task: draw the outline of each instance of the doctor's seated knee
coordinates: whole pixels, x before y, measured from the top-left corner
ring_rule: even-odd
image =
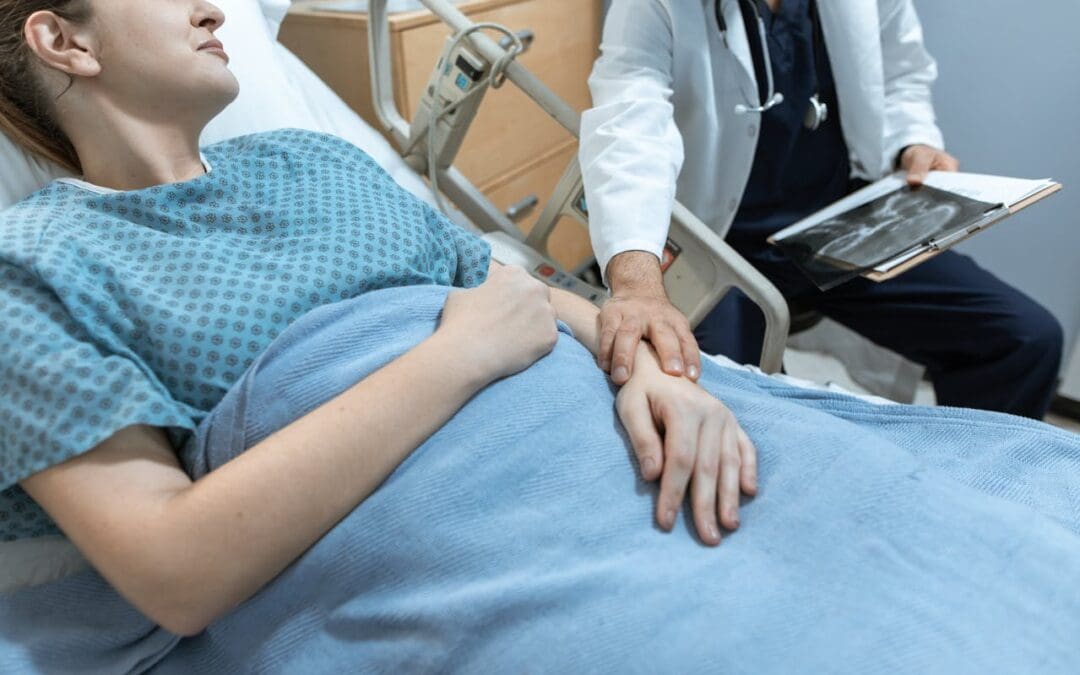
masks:
[[[1051,372],[1056,376],[1062,361],[1064,346],[1064,330],[1058,319],[1040,304],[1032,302],[1007,325],[1016,341],[1015,352],[1027,355],[1033,364],[1042,366],[1041,370]]]

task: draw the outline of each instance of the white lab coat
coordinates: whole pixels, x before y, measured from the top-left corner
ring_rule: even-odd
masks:
[[[675,197],[720,235],[725,234],[738,208],[753,163],[759,131],[759,114],[735,114],[736,103],[757,104],[758,90],[748,39],[737,0],[612,0],[605,25],[601,53],[589,80],[594,106],[582,116],[580,157],[590,215],[590,235],[601,270],[620,252],[637,249],[661,255]],[[818,0],[819,13],[839,98],[841,123],[855,176],[875,180],[891,170],[898,154],[907,145],[922,143],[943,149],[943,138],[935,122],[929,89],[937,74],[935,62],[924,48],[921,26],[911,0]],[[715,2],[722,2],[730,49],[724,46],[715,17]],[[782,105],[809,105],[806,101],[785,101]]]

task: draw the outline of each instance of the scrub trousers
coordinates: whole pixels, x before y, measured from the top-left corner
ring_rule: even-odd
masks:
[[[940,404],[1000,411],[1042,420],[1055,394],[1063,350],[1063,331],[1057,320],[1041,305],[985,270],[968,257],[949,250],[891,280],[878,284],[860,277],[822,293],[779,250],[764,241],[768,233],[735,226],[726,240],[779,288],[789,303],[819,312],[867,338],[926,367]],[[695,331],[700,347],[709,354],[723,354],[741,363],[758,363],[765,328],[763,314],[740,291],[730,292]]]

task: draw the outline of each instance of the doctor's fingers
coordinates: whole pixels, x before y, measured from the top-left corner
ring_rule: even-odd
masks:
[[[628,385],[620,390],[616,400],[616,407],[619,417],[627,431],[633,449],[638,461],[642,478],[646,481],[653,481],[660,477],[663,464],[663,441],[656,427],[647,395],[632,385]]]
[[[669,310],[664,317],[653,319],[649,324],[648,339],[656,350],[663,370],[669,375],[678,376],[686,376],[695,382],[700,376],[701,368],[700,351],[689,322],[675,307],[669,306]]]
[[[644,327],[641,321],[635,317],[623,316],[616,330],[614,337],[611,358],[611,379],[617,385],[624,385],[632,375],[638,347],[644,335]]]
[[[648,340],[655,349],[660,362],[661,369],[667,374],[675,376],[682,376],[685,371],[681,339],[676,327],[666,322],[654,321],[649,325]]]
[[[684,317],[684,324],[675,327],[678,334],[683,357],[686,368],[685,372],[687,377],[694,381],[698,380],[701,374],[701,354],[700,349],[689,323]]]
[[[959,171],[960,165],[959,161],[951,155],[943,151],[937,151],[932,169],[950,172],[954,172]]]
[[[619,305],[609,302],[603,306],[597,316],[597,322],[599,331],[597,360],[599,367],[608,373],[611,369],[611,363],[616,335],[624,317]]]
[[[922,185],[932,167],[935,158],[933,149],[927,147],[918,147],[911,149],[907,175],[906,179],[909,185],[915,186]]]

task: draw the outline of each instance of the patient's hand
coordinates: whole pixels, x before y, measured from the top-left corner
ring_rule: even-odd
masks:
[[[550,288],[517,266],[500,266],[492,268],[486,281],[476,288],[450,292],[444,307],[439,332],[454,339],[453,355],[464,367],[473,368],[484,384],[526,369],[553,349],[557,340],[556,312],[550,301]]]
[[[726,406],[693,381],[661,372],[654,357],[642,355],[638,357],[633,377],[620,391],[617,398],[618,413],[627,431],[640,464],[643,478],[649,481],[660,479],[660,492],[657,502],[657,522],[669,531],[674,525],[689,485],[696,529],[703,542],[715,545],[721,540],[717,520],[727,529],[735,529],[739,526],[738,510],[740,494],[755,495],[757,488],[757,467],[756,448]]]

